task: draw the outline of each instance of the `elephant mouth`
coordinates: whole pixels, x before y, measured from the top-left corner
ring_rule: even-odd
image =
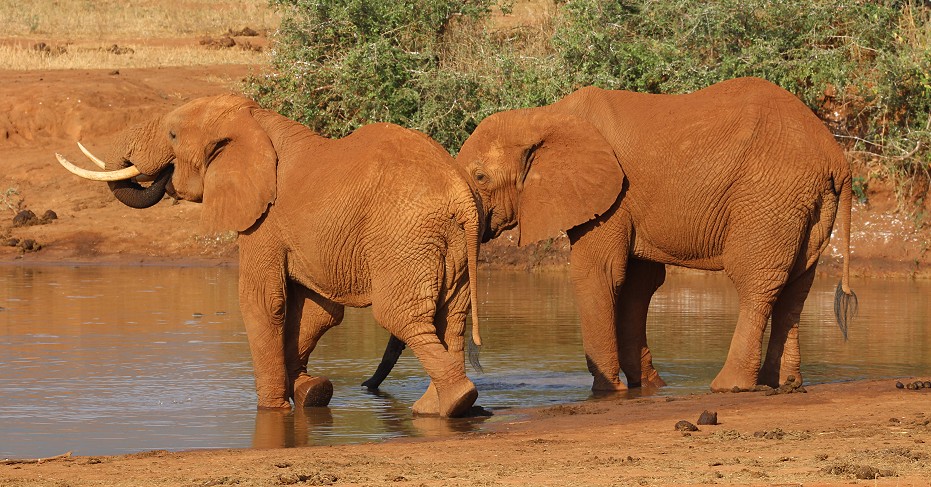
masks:
[[[481,243],[486,243],[495,238],[500,231],[501,230],[496,231],[492,226],[493,214],[493,210],[489,209],[486,213],[484,220],[483,225],[484,230],[482,236]]]
[[[174,191],[172,187],[169,192],[168,188],[174,168],[173,164],[168,166],[153,177],[154,181],[146,187],[141,185],[134,179],[111,182],[108,183],[110,189],[116,199],[127,206],[138,209],[144,209],[155,205],[163,198],[166,193],[173,196]]]
[[[143,173],[130,161],[122,168],[115,170],[106,170],[106,163],[92,153],[79,142],[77,143],[80,149],[101,171],[92,171],[78,167],[66,159],[60,153],[55,155],[61,165],[74,174],[85,179],[106,182],[114,196],[125,205],[139,209],[151,207],[160,201],[166,193],[166,187],[170,182],[174,167],[173,160],[168,161],[164,168],[153,176],[149,176]],[[150,185],[146,187],[141,185],[141,181],[153,181]]]

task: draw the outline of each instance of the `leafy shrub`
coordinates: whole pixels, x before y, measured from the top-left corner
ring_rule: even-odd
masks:
[[[425,131],[454,153],[482,117],[501,110],[547,104],[584,85],[660,93],[686,93],[735,76],[759,76],[773,81],[798,96],[823,118],[844,146],[871,167],[870,172],[895,182],[903,201],[921,199],[927,191],[931,147],[931,8],[926,3],[904,0],[711,0],[706,2],[630,0],[557,0],[553,14],[538,26],[502,29],[494,22],[503,6],[492,0],[272,0],[284,13],[273,60],[274,74],[252,79],[249,89],[260,102],[331,136],[342,136],[366,122],[389,121]]]

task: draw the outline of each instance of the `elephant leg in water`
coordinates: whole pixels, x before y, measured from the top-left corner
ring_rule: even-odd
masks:
[[[285,330],[285,359],[289,380],[292,385],[291,395],[296,407],[304,407],[327,406],[333,392],[332,384],[325,378],[311,375],[306,372],[310,355],[322,335],[329,329],[339,324],[343,320],[344,307],[323,298],[318,294],[295,282],[289,282],[287,286],[288,297]]]
[[[632,258],[628,262],[627,277],[619,293],[616,310],[616,317],[620,363],[621,368],[627,378],[629,387],[662,387],[666,385],[652,364],[652,355],[647,343],[646,332],[646,320],[650,302],[653,295],[663,283],[665,278],[665,265]],[[387,344],[381,361],[372,377],[361,384],[372,391],[377,389],[390,373],[405,348],[404,342],[392,335]]]
[[[665,266],[662,264],[631,258],[628,261],[625,280],[619,292],[617,304],[615,309],[616,319],[616,328],[621,369],[627,378],[628,387],[661,387],[667,385],[652,365],[652,355],[647,343],[646,331],[647,315],[652,296],[665,280]]]
[[[397,362],[406,346],[405,343],[394,335],[390,335],[382,359],[373,375],[361,384],[372,391],[378,389],[380,385],[388,376]],[[449,304],[447,303],[438,310],[437,319],[441,322],[445,322],[451,318],[455,321],[454,327],[464,326],[465,317],[454,313],[452,317],[449,316]],[[474,369],[481,372],[481,367],[478,361],[477,352],[477,348],[470,342],[466,340],[465,345],[469,350],[469,356],[470,362]],[[431,395],[434,389],[431,383],[431,388],[424,396],[425,398]],[[455,334],[449,336],[446,340],[448,345],[450,340],[455,340]]]

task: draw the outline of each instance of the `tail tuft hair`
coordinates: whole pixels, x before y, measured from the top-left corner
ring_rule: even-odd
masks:
[[[835,291],[834,306],[835,317],[838,325],[844,337],[845,341],[848,339],[848,326],[857,314],[858,310],[858,300],[856,295],[852,290],[848,293],[844,291],[842,282],[839,282]]]
[[[466,345],[470,366],[478,373],[484,373],[483,367],[480,363],[479,359],[481,348],[482,346],[474,343],[474,341],[466,339]]]

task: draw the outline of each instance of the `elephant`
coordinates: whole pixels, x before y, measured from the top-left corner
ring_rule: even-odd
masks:
[[[843,229],[839,244],[844,258],[842,278],[835,293],[835,318],[844,336],[856,310],[856,297],[849,285],[852,178],[844,152],[818,117],[794,95],[763,79],[746,77],[724,81],[685,95],[660,95],[585,87],[548,106],[501,112],[483,119],[463,145],[456,159],[470,173],[481,196],[486,220],[484,242],[516,226],[520,245],[566,233],[571,243],[570,270],[582,327],[583,345],[595,392],[626,389],[619,376],[622,370],[630,384],[664,384],[654,368],[645,330],[649,300],[665,278],[665,265],[723,271],[735,285],[739,299],[738,319],[725,363],[710,385],[712,391],[751,390],[758,385],[777,386],[788,381],[801,383],[798,323],[820,256],[828,245],[837,214]],[[761,357],[763,333],[771,317],[771,332],[765,358]]]
[[[835,293],[835,318],[846,340],[848,324],[856,313],[857,300],[849,285],[851,193],[851,173],[845,155],[823,123],[796,96],[761,78],[741,78],[724,81],[685,95],[662,95],[584,87],[547,106],[499,112],[482,120],[458,152],[457,160],[469,173],[480,193],[486,218],[483,243],[516,226],[519,246],[567,233],[570,241],[570,271],[582,328],[583,346],[595,391],[620,391],[629,387],[666,385],[654,367],[646,338],[647,313],[652,296],[665,280],[665,265],[725,271],[739,294],[739,316],[725,363],[710,385],[712,391],[740,391],[801,381],[798,319],[814,278],[819,256],[827,248],[837,214],[843,227],[840,244],[844,273]],[[763,333],[771,317],[771,332],[765,359],[761,358]],[[383,365],[371,381],[375,384],[384,378]],[[627,378],[627,386],[619,378],[621,370]]]
[[[344,307],[371,307],[376,321],[412,349],[431,379],[427,392],[414,405],[413,412],[450,417],[463,415],[472,407],[479,393],[465,374],[464,349],[466,320],[471,306],[473,343],[480,345],[476,292],[476,266],[484,219],[478,196],[467,174],[440,145],[421,132],[386,123],[367,124],[342,139],[326,139],[306,127],[241,96],[230,94],[196,99],[121,133],[110,157],[101,160],[80,146],[104,171],[83,170],[56,153],[60,163],[82,177],[108,181],[115,197],[128,206],[144,208],[159,202],[166,192],[174,198],[202,203],[202,223],[208,231],[237,231],[239,252],[239,302],[253,359],[258,409],[281,409],[328,404],[333,392],[330,380],[307,373],[309,357],[323,333],[342,322]],[[136,180],[141,175],[155,180],[146,188]]]

